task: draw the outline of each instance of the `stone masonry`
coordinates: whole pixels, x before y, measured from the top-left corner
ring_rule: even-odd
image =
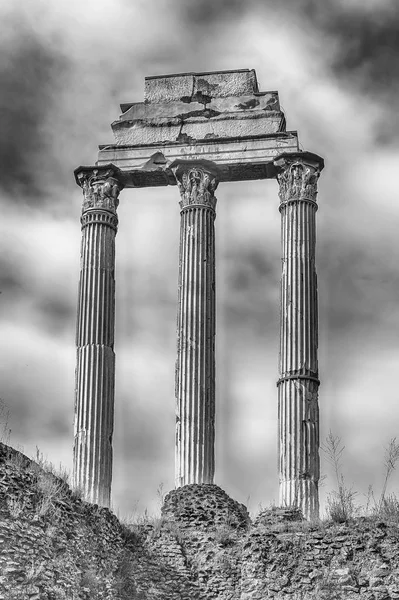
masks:
[[[246,507],[232,499],[219,486],[208,484],[191,484],[171,491],[164,499],[161,517],[123,526],[108,509],[84,502],[71,492],[65,483],[11,448],[0,444],[0,600],[60,600],[64,598],[79,600],[132,600],[265,600],[331,600],[394,600],[399,598],[399,529],[396,515],[386,522],[373,518],[360,518],[344,524],[303,522],[297,510],[264,509],[252,523]]]

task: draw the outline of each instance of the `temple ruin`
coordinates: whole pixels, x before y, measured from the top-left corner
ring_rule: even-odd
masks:
[[[216,188],[222,182],[277,178],[279,186],[282,256],[278,398],[279,506],[300,507],[306,517],[318,516],[319,447],[317,283],[315,265],[315,220],[318,176],[325,165],[323,159],[315,154],[299,150],[297,132],[287,130],[277,91],[259,92],[255,70],[242,70],[205,73],[189,73],[145,78],[145,102],[121,104],[122,115],[112,124],[115,140],[113,144],[100,146],[96,165],[76,168],[75,179],[83,191],[81,267],[76,340],[77,352],[75,403],[74,487],[82,488],[88,501],[109,507],[111,490],[115,368],[114,338],[115,288],[115,237],[118,225],[117,210],[120,192],[125,188],[177,185],[181,218],[180,237],[177,323],[175,487],[193,483],[213,483],[215,462],[215,244]]]

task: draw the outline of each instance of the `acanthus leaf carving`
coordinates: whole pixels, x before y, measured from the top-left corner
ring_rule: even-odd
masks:
[[[179,165],[173,169],[181,196],[180,206],[182,209],[191,205],[203,205],[215,210],[216,204],[216,198],[214,194],[218,184],[217,176],[212,173],[202,166],[186,167]]]
[[[295,160],[294,162],[286,161],[285,167],[276,175],[280,186],[279,193],[281,204],[291,200],[297,200],[301,199],[310,201],[316,203],[317,191],[317,182],[321,171],[316,167],[299,160]]]
[[[83,201],[82,212],[92,209],[104,209],[115,213],[119,203],[119,194],[123,186],[117,178],[113,169],[94,169],[90,171],[82,171],[77,174],[78,181],[83,191],[84,198]]]

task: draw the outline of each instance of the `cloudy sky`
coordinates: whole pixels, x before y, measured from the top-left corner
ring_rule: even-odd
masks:
[[[110,123],[118,118],[120,102],[143,101],[144,76],[184,72],[255,68],[261,91],[278,90],[289,130],[298,130],[301,147],[324,157],[327,164],[319,183],[317,262],[319,286],[319,343],[321,439],[331,430],[346,443],[344,473],[348,483],[358,489],[360,502],[370,483],[381,490],[384,447],[399,431],[398,391],[399,357],[399,243],[398,239],[399,95],[399,8],[396,0],[288,0],[277,3],[270,0],[67,0],[3,0],[0,6],[0,159],[0,397],[10,409],[11,443],[34,455],[36,444],[52,462],[72,466],[75,349],[74,342],[79,267],[81,191],[74,182],[73,168],[96,161],[98,144],[113,143]],[[276,442],[280,253],[280,222],[276,181],[221,184],[217,191],[217,413],[216,482],[253,511],[278,499]],[[156,488],[172,489],[174,476],[174,376],[179,224],[178,191],[175,187],[122,191],[117,241],[116,388],[113,503],[120,515],[157,507]],[[322,490],[322,500],[335,483],[322,454],[322,472],[328,476]],[[394,474],[391,490],[399,488],[399,474]]]

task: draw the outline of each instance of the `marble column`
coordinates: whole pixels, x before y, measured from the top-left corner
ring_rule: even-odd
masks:
[[[319,419],[318,396],[319,379],[318,372],[318,325],[317,282],[315,264],[316,229],[315,225],[317,182],[324,163],[323,159],[311,153],[303,152],[283,155],[274,160],[279,188],[281,221],[282,257],[279,369],[278,392],[279,498],[280,506],[299,507],[307,519],[317,517],[319,512],[318,484],[319,480]]]
[[[172,166],[180,191],[181,224],[180,233],[177,333],[176,388],[176,414],[175,481],[176,488],[191,483],[213,483],[214,475],[215,406],[215,234],[214,227],[216,200],[214,193],[218,183],[216,167],[209,161],[193,162],[176,162]]]
[[[106,507],[110,506],[112,470],[112,444],[114,407],[115,356],[114,352],[115,268],[115,238],[118,222],[116,211],[119,193],[123,186],[118,178],[120,171],[115,167],[80,167],[75,172],[76,181],[83,189],[81,265],[78,301],[77,331],[76,335],[77,355],[75,394],[75,404],[73,484],[76,489],[80,489],[87,501]]]

